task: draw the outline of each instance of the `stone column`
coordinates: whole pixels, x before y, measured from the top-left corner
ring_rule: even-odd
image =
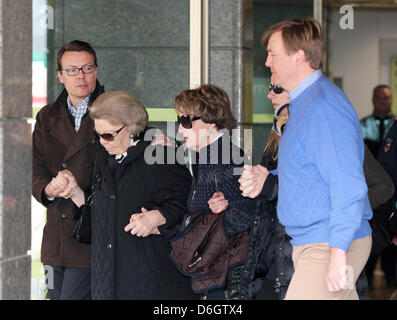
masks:
[[[253,6],[252,0],[211,0],[209,3],[209,83],[217,85],[226,90],[229,95],[231,102],[232,111],[239,124],[238,129],[250,128],[252,121],[253,99],[252,89],[253,69]],[[244,138],[242,130],[238,139],[233,141],[243,147]],[[247,141],[246,141],[246,151],[251,152]]]
[[[31,260],[27,252],[31,246],[31,173],[32,169],[31,142],[31,125],[26,121],[32,114],[32,0],[0,0],[0,145],[0,299],[30,299],[30,278]]]

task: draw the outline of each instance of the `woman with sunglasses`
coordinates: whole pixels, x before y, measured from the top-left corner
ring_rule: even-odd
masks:
[[[286,234],[284,228],[278,221],[276,212],[278,183],[277,168],[278,149],[282,133],[287,123],[288,117],[289,98],[287,92],[277,85],[270,84],[268,97],[272,102],[275,112],[273,127],[260,164],[255,166],[246,166],[244,171],[239,181],[242,195],[249,198],[256,199],[256,212],[251,232],[250,245],[255,248],[248,253],[244,268],[248,271],[242,275],[242,293],[249,299],[262,299],[265,295],[269,297],[269,292],[265,292],[268,286],[264,285],[265,279],[274,281],[273,288],[278,298],[283,299],[285,295],[294,269],[291,257],[292,247],[289,242],[289,238]]]
[[[251,199],[242,197],[239,188],[238,180],[244,165],[248,160],[241,149],[231,143],[230,135],[237,122],[231,113],[229,97],[226,92],[215,85],[207,84],[191,90],[184,90],[173,100],[179,114],[178,119],[179,125],[178,132],[183,135],[187,148],[191,150],[191,158],[193,178],[187,203],[188,211],[192,212],[198,210],[211,210],[212,214],[223,214],[224,231],[228,238],[248,230],[251,225],[253,206]],[[219,279],[218,283],[212,283],[203,294],[208,300],[230,298],[231,290],[238,290],[238,281],[241,268],[225,270],[224,275],[233,273],[235,282],[225,289],[226,278]],[[241,255],[243,260],[245,256],[246,245]],[[226,264],[226,268],[232,267]]]
[[[128,93],[121,90],[102,94],[90,108],[90,116],[94,121],[96,134],[102,147],[96,156],[91,193],[84,193],[70,175],[67,177],[71,186],[71,197],[75,204],[83,210],[91,210],[92,226],[92,299],[189,299],[194,298],[191,292],[189,279],[181,275],[175,268],[168,256],[170,248],[163,234],[181,222],[186,212],[186,201],[192,178],[185,166],[177,164],[148,164],[144,152],[151,143],[151,139],[144,139],[147,130],[148,114],[142,103]],[[159,145],[155,148],[167,152],[175,152],[175,148],[167,148]]]

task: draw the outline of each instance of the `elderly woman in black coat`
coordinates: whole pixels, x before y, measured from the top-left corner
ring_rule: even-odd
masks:
[[[185,166],[177,164],[158,164],[149,159],[154,152],[144,152],[151,144],[151,139],[145,139],[148,116],[143,104],[126,92],[116,91],[102,94],[90,108],[90,116],[94,119],[96,133],[102,146],[97,154],[90,197],[73,182],[73,177],[68,177],[71,187],[71,197],[77,206],[91,211],[92,221],[92,299],[193,299],[188,279],[178,272],[168,257],[170,246],[161,234],[172,228],[181,222],[186,212],[186,202],[191,182],[191,175]],[[175,149],[157,145],[156,150],[162,147],[162,152],[175,152]]]

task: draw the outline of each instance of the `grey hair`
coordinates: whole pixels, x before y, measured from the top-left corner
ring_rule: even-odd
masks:
[[[138,135],[139,133],[143,132],[148,122],[148,114],[143,104],[139,100],[129,93],[125,91],[111,91],[102,94],[95,100],[89,109],[90,116],[93,120],[98,119],[106,120],[115,125],[118,124],[125,124],[129,132],[134,135]]]

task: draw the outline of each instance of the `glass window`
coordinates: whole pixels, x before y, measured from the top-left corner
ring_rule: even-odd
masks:
[[[85,41],[91,44],[96,52],[98,60],[98,81],[105,86],[105,91],[120,90],[128,91],[142,101],[148,110],[150,120],[155,122],[154,126],[164,129],[167,120],[176,121],[173,99],[181,91],[189,87],[189,32],[190,2],[185,0],[116,0],[112,1],[104,0],[87,1],[75,0],[33,0],[33,98],[34,118],[40,108],[56,99],[63,89],[63,85],[59,83],[56,71],[56,52],[65,43],[76,39]],[[40,258],[40,249],[43,226],[45,222],[45,209],[33,199],[32,220],[32,267],[32,299],[40,299],[44,298]]]

